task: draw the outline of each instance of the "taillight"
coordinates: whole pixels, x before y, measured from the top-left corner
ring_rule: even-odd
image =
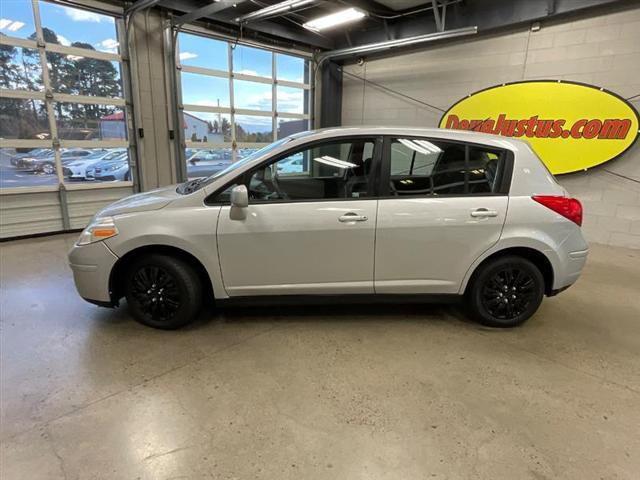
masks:
[[[583,211],[581,203],[577,199],[568,197],[558,196],[533,196],[532,198],[537,202],[570,220],[580,226],[582,225],[583,215]]]

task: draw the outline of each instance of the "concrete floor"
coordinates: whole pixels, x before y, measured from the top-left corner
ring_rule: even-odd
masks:
[[[594,246],[584,275],[578,284],[557,298],[545,300],[538,314],[520,329],[494,331],[466,321],[451,307],[416,306],[254,309],[213,314],[191,328],[175,332],[152,331],[131,321],[124,310],[101,309],[83,302],[76,294],[64,254],[77,235],[66,235],[1,244],[1,309],[2,479],[165,479],[169,478],[372,479],[640,479],[640,251]]]

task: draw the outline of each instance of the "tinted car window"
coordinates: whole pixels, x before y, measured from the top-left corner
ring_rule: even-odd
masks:
[[[333,141],[302,148],[251,171],[243,176],[240,182],[248,186],[250,202],[287,201],[358,198],[371,197],[371,171],[375,141],[374,139],[357,139]],[[216,196],[216,202],[228,203],[231,189],[227,189]]]
[[[390,154],[390,180],[389,185],[391,196],[414,195],[456,195],[496,193],[499,189],[499,177],[503,169],[504,157],[503,152],[499,150],[471,145],[435,140],[408,138],[394,138],[391,143]]]

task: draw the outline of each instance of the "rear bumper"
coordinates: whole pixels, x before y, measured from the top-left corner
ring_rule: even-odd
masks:
[[[110,292],[109,283],[111,272],[118,258],[106,245],[104,242],[98,242],[91,244],[82,246],[74,245],[68,255],[69,263],[72,270],[77,291],[82,298],[92,303],[104,306],[109,306],[113,305]]]
[[[556,272],[556,280],[554,283],[554,290],[551,294],[557,294],[564,290],[576,282],[581,274],[586,262],[588,255],[588,249],[569,252],[564,260],[563,271],[559,272]]]

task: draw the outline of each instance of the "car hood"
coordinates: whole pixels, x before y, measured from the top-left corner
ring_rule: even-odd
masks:
[[[180,195],[176,192],[176,185],[167,187],[143,193],[131,195],[113,203],[98,212],[96,217],[112,216],[137,212],[157,210],[163,208]]]

